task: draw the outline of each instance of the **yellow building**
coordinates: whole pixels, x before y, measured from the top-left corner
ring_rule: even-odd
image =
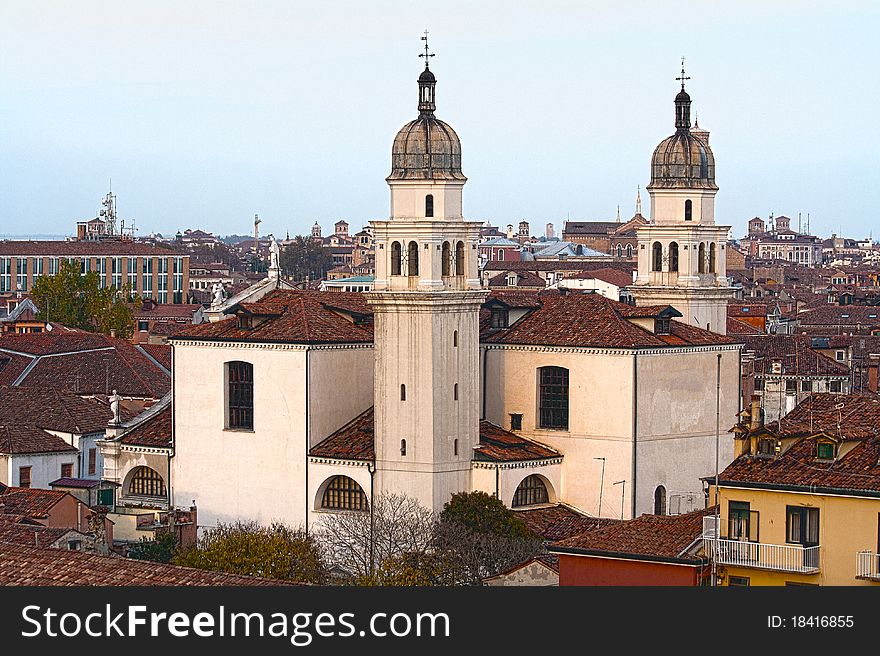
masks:
[[[756,402],[747,420],[734,428],[737,458],[719,476],[720,529],[716,538],[710,517],[704,528],[704,551],[715,559],[721,585],[880,585],[880,431],[880,398],[864,396],[814,393],[780,421],[764,425]],[[715,500],[714,477],[708,479],[710,504]]]

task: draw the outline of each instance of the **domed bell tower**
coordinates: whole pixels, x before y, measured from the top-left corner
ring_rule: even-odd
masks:
[[[715,225],[714,206],[718,187],[715,182],[715,161],[705,130],[691,131],[691,99],[685,88],[686,77],[683,59],[681,75],[676,79],[681,82],[681,89],[675,98],[675,133],[661,142],[654,151],[651,164],[651,182],[647,187],[651,202],[651,223],[637,227],[638,242],[638,276],[631,290],[638,306],[671,305],[682,313],[682,320],[692,325],[726,335],[726,303],[735,296],[726,274],[727,235],[730,227]]]
[[[462,219],[462,192],[466,179],[461,170],[461,143],[451,126],[436,118],[436,78],[431,70],[425,33],[425,67],[418,79],[418,117],[401,128],[392,145],[392,172],[386,179],[391,191],[390,219],[371,222],[376,246],[376,278],[373,292],[366,293],[374,312],[376,491],[404,493],[439,511],[454,493],[471,490],[471,462],[474,448],[479,442],[479,309],[487,294],[479,283],[477,250],[481,222]]]

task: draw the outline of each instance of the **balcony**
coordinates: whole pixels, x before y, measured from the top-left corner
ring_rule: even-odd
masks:
[[[715,553],[716,539],[704,538],[704,552],[719,564],[741,567],[802,574],[814,574],[819,572],[819,545],[807,547],[799,545],[778,545],[726,539],[717,539],[717,553]]]
[[[169,528],[172,524],[177,525],[192,524],[194,520],[192,511],[176,510],[171,513],[167,512],[136,514],[136,530],[152,531],[163,528]]]
[[[880,582],[880,554],[875,554],[870,551],[857,552],[857,573],[856,578]]]

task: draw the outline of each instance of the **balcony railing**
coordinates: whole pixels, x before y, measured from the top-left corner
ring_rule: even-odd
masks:
[[[819,572],[819,545],[807,547],[799,545],[778,545],[718,538],[716,554],[716,539],[704,538],[704,552],[719,564],[794,573],[812,574]]]
[[[869,551],[857,552],[857,578],[875,581],[880,581],[880,554],[876,554]]]

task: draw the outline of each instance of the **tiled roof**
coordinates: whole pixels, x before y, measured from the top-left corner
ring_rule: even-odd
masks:
[[[151,320],[160,320],[162,319],[191,321],[195,312],[199,310],[202,306],[197,304],[171,304],[167,303],[161,304],[157,303],[144,307],[144,304],[136,305],[132,306],[133,312],[136,319]]]
[[[30,425],[45,429],[75,434],[83,434],[103,431],[112,417],[108,407],[92,399],[85,399],[62,389],[26,387],[0,387],[0,424],[11,425]]]
[[[795,376],[816,376],[820,375],[837,376],[849,376],[849,370],[847,366],[834,360],[811,348],[811,341],[809,337],[798,335],[745,335],[741,338],[745,343],[744,352],[754,351],[756,357],[764,361],[756,364],[756,371],[765,375],[772,375],[771,362],[782,361],[782,375]]]
[[[311,449],[310,455],[316,457],[364,461],[371,461],[375,460],[374,439],[374,410],[372,406],[366,410]]]
[[[145,343],[138,345],[138,348],[158,362],[161,366],[170,371],[172,363],[172,347],[168,344],[151,344]]]
[[[880,326],[880,307],[847,305],[843,306],[826,304],[800,313],[796,316],[801,326],[824,326],[835,327],[839,325],[848,326],[858,325],[867,326]]]
[[[553,459],[563,457],[558,451],[484,420],[480,424],[480,442],[479,447],[474,449],[473,460],[478,461],[503,462],[512,462]]]
[[[0,425],[0,454],[23,454],[71,452],[76,453],[77,449],[59,437],[34,426],[28,425],[12,424],[14,425]]]
[[[46,586],[254,586],[287,585],[291,583],[276,580],[228,574],[217,572],[87,553],[60,549],[28,547],[7,543],[0,543],[0,585],[23,586],[27,585]]]
[[[554,541],[562,540],[583,532],[605,527],[617,522],[620,520],[606,519],[597,519],[581,513],[567,506],[559,504],[556,505],[515,511],[515,516],[523,521],[531,531],[545,540]]]
[[[6,384],[16,383],[23,387],[62,388],[81,394],[109,394],[115,389],[121,396],[159,398],[170,390],[170,377],[128,341],[96,333],[54,331],[35,334],[6,334],[0,337],[0,357],[14,353],[30,356],[27,368],[12,381],[0,371],[0,379]]]
[[[483,269],[489,271],[501,271],[511,270],[515,271],[528,270],[533,272],[542,271],[590,271],[598,269],[613,268],[632,274],[636,267],[632,262],[586,262],[578,260],[553,260],[533,261],[529,260],[516,262],[506,261],[487,261]]]
[[[537,297],[542,306],[521,318],[509,328],[497,330],[483,336],[483,341],[489,343],[581,347],[628,348],[652,348],[676,346],[736,344],[740,340],[717,334],[676,321],[671,321],[670,335],[658,335],[629,321],[626,317],[645,316],[649,308],[636,308],[606,298],[600,294],[571,292],[564,294],[548,290]]]
[[[159,257],[189,257],[171,250],[137,242],[118,240],[86,241],[62,241],[56,240],[20,241],[0,240],[0,256],[85,256],[89,257],[108,256],[147,255]]]
[[[761,335],[766,334],[762,330],[745,322],[730,316],[728,316],[726,321],[727,325],[727,334],[734,335]]]
[[[129,432],[125,433],[120,439],[123,444],[153,447],[171,447],[172,404],[168,403],[164,408],[151,414],[148,418]]]
[[[625,287],[633,284],[632,274],[618,269],[608,267],[604,267],[599,269],[582,271],[573,278],[582,279],[597,279],[619,287]]]
[[[870,491],[880,493],[880,398],[873,396],[830,394],[811,394],[780,421],[773,422],[744,435],[757,436],[765,434],[781,438],[797,438],[796,442],[778,455],[768,456],[745,454],[735,460],[720,475],[722,482],[731,482]],[[816,443],[812,437],[822,433],[836,441],[857,443],[853,447],[832,462],[816,459]]]
[[[602,528],[585,532],[559,542],[550,547],[551,551],[559,553],[575,553],[584,552],[597,555],[607,554],[651,557],[663,560],[669,560],[699,562],[698,558],[690,555],[686,552],[702,534],[704,517],[714,512],[714,507],[679,515],[655,515],[645,514],[635,519],[618,523]]]
[[[198,324],[172,336],[171,340],[182,339],[232,341],[259,341],[305,343],[372,343],[373,332],[371,323],[357,324],[329,308],[330,306],[361,315],[373,315],[362,294],[350,292],[322,292],[291,290],[275,290],[256,302],[247,304],[246,311],[256,314],[262,314],[268,317],[263,323],[255,321],[252,329],[239,328],[238,319],[234,317],[217,322]]]
[[[768,307],[766,303],[755,303],[732,300],[728,302],[727,309],[727,317],[749,317],[756,316],[765,318],[768,312]]]
[[[16,523],[5,521],[5,516],[0,514],[0,544],[8,544],[24,546],[47,546],[55,542],[66,534],[73,532],[79,534],[75,529],[67,528],[55,528],[29,524]]]
[[[52,508],[63,499],[70,496],[67,492],[32,488],[8,487],[0,491],[0,513],[22,515],[31,518],[45,518]]]
[[[539,289],[544,289],[546,285],[545,281],[535,273],[524,270],[510,272],[516,275],[517,281],[516,286],[509,286],[507,280],[508,276],[508,272],[503,272],[491,278],[488,282],[488,288],[502,288],[531,287]]]

